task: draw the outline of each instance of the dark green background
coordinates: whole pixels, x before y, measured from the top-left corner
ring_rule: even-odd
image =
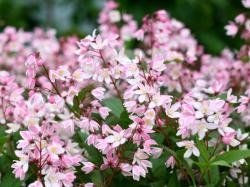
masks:
[[[226,36],[225,33],[224,26],[239,13],[249,11],[242,6],[240,0],[118,0],[121,12],[127,12],[133,14],[136,20],[140,21],[144,15],[159,9],[164,9],[170,12],[171,16],[175,17],[185,23],[191,30],[200,43],[204,45],[207,52],[218,54],[226,45],[236,50],[240,45],[239,39],[232,39]],[[97,20],[98,14],[102,7],[105,0],[0,0],[0,28],[2,29],[9,24],[17,27],[21,27],[27,30],[32,30],[35,26],[45,27],[52,27],[57,29],[59,35],[63,35],[76,34],[82,36],[92,31],[97,25]]]

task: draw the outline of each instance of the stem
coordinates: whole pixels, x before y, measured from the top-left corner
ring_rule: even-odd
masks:
[[[123,98],[117,86],[116,87],[116,83],[112,76],[110,74],[110,78],[115,89],[119,98],[121,99],[122,102],[123,100]],[[102,60],[105,66],[107,66],[107,64],[102,54],[102,52],[103,51],[99,50],[99,53]]]
[[[57,95],[64,99],[66,107],[79,119],[80,118],[80,114],[76,113],[67,102],[66,100],[61,94],[56,85],[57,84],[54,84],[51,80],[49,76],[49,73],[47,69],[44,65],[42,65],[48,79],[52,86],[56,92]]]

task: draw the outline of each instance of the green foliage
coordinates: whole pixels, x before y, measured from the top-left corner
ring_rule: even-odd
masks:
[[[116,117],[120,117],[120,116],[124,110],[124,108],[121,100],[117,98],[109,98],[107,99],[102,102],[104,106],[106,106],[111,109],[111,113],[115,115]]]
[[[250,150],[231,150],[226,152],[221,155],[220,155],[213,159],[213,161],[217,162],[220,161],[224,161],[230,164],[233,162],[250,157]]]

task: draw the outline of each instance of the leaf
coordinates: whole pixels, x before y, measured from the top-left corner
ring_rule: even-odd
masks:
[[[222,94],[217,97],[221,99],[223,100],[226,100],[227,98],[227,94],[225,93]]]
[[[201,155],[205,161],[208,161],[209,159],[209,153],[205,146],[205,145],[204,141],[202,141],[198,140],[198,136],[196,142],[196,143],[199,150],[201,154]]]
[[[2,180],[0,180],[0,187],[20,187],[21,185],[21,181],[17,179],[16,180],[14,176],[11,172],[7,172],[9,173],[5,173],[7,174],[2,176]]]
[[[207,183],[207,185],[205,186],[209,187],[213,187],[217,186],[218,183],[220,179],[220,175],[218,166],[210,166],[209,170],[207,171],[206,172],[205,179]]]
[[[120,124],[122,128],[128,128],[129,125],[132,124],[133,121],[129,118],[129,113],[125,110],[121,113],[120,117],[119,122],[120,120],[119,124]]]
[[[94,183],[96,187],[103,187],[104,185],[103,178],[101,174],[101,172],[96,170],[97,171],[93,171],[90,178],[91,178],[92,182]]]
[[[2,149],[4,145],[8,139],[8,137],[7,136],[3,136],[1,137],[0,138],[0,152],[2,152]]]
[[[220,155],[213,159],[213,161],[218,161],[222,160],[225,161],[230,164],[231,163],[239,160],[242,159],[250,157],[250,150],[232,150],[227,152],[226,152],[221,155]]]
[[[94,87],[91,83],[90,85],[87,86],[81,90],[78,94],[79,95],[74,96],[73,101],[73,106],[68,104],[69,106],[73,111],[74,113],[75,111],[75,115],[80,116],[80,104],[82,100],[86,97],[87,93],[90,93]]]
[[[166,151],[165,154],[160,157],[161,158],[153,159],[151,161],[153,166],[152,169],[152,175],[158,180],[156,181],[161,180],[166,180],[168,178],[167,174],[167,169],[165,165],[167,155]]]
[[[161,187],[165,185],[163,184],[165,184],[163,180],[159,181],[157,181],[150,183],[150,187]]]
[[[77,113],[79,114],[80,112],[80,107],[79,106],[80,104],[78,99],[76,95],[73,99],[73,103],[72,110],[73,110]]]
[[[94,163],[97,164],[101,164],[103,162],[101,153],[94,147],[93,146],[89,146],[86,142],[88,135],[85,133],[78,131],[75,136],[76,141],[78,142],[81,147],[82,147],[88,152],[89,156],[89,160]]]
[[[94,89],[94,85],[90,84],[89,85],[82,89],[78,94],[78,96],[77,96],[79,101],[82,101],[85,97],[87,94],[88,93],[89,93]]]
[[[194,174],[192,170],[188,165],[186,161],[184,160],[182,156],[180,156],[175,152],[171,149],[167,147],[164,147],[167,152],[168,152],[175,157],[178,162],[182,165],[183,165],[183,166],[187,172],[191,179],[194,187],[196,187],[195,179]]]
[[[172,187],[170,186],[176,187],[180,187],[180,183],[177,177],[176,171],[174,171],[171,175],[170,180],[169,178],[168,185],[166,186]]]
[[[111,113],[115,115],[115,116],[119,118],[121,114],[124,110],[124,108],[121,100],[117,98],[116,99],[115,97],[106,99],[103,101],[103,105],[111,109]]]
[[[208,164],[204,162],[194,162],[195,165],[196,163],[197,167],[198,165],[201,170],[203,172],[206,168]]]
[[[212,162],[211,165],[217,166],[221,166],[230,167],[232,166],[227,162],[223,160],[217,160],[219,161]]]

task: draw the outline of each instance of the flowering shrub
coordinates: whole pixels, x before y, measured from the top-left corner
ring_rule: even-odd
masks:
[[[99,17],[100,27],[90,35],[81,40],[74,37],[57,40],[53,30],[46,31],[38,29],[31,33],[7,27],[0,35],[1,54],[0,59],[0,121],[1,125],[0,140],[0,159],[1,183],[7,186],[12,182],[14,186],[42,187],[73,186],[123,186],[127,185],[140,186],[199,186],[248,185],[249,167],[246,160],[250,157],[249,143],[250,109],[250,73],[249,56],[250,21],[245,13],[239,15],[225,27],[228,35],[233,36],[239,33],[245,44],[235,53],[226,48],[220,56],[215,57],[204,52],[203,48],[181,22],[170,17],[166,11],[161,10],[144,17],[140,28],[130,15],[121,13],[116,2],[108,1]],[[248,8],[250,4],[249,0],[242,0],[243,5]],[[11,170],[17,179],[13,180]]]

